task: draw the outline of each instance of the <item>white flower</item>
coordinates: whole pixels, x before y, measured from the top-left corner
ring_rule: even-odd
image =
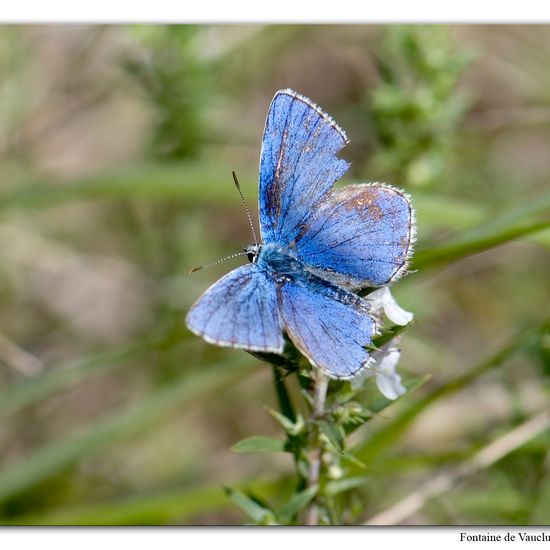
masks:
[[[401,351],[394,347],[391,347],[380,352],[376,364],[371,368],[375,373],[377,387],[382,394],[389,399],[394,400],[405,393],[406,389],[401,382],[401,378],[396,371],[396,367],[401,355]]]
[[[399,306],[393,297],[388,286],[384,286],[368,295],[366,299],[370,302],[374,309],[379,311],[383,310],[388,319],[397,325],[404,326],[411,322],[414,316],[412,313],[405,310]]]
[[[372,352],[367,367],[357,376],[351,382],[353,389],[359,389],[367,378],[374,376],[379,390],[386,398],[393,400],[404,394],[406,390],[401,381],[401,377],[397,373],[396,368],[400,358],[401,352],[396,346],[400,340],[398,336],[381,348]],[[397,325],[404,326],[411,322],[414,315],[400,307],[393,297],[388,286],[384,286],[369,294],[366,298],[370,303],[376,316],[380,316],[383,312],[391,322]]]
[[[351,380],[351,384],[354,389],[360,388],[363,384],[366,378],[375,376],[377,386],[380,392],[388,399],[395,400],[406,392],[406,388],[402,385],[400,375],[395,371],[400,358],[401,351],[394,346],[393,343],[378,351],[373,352],[371,356],[373,362],[357,376]]]

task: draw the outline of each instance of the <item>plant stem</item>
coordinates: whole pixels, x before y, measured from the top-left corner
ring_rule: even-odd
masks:
[[[309,460],[310,460],[307,484],[308,488],[312,487],[319,484],[320,479],[322,455],[323,450],[319,436],[319,430],[317,421],[323,417],[325,408],[326,397],[328,385],[328,378],[320,372],[314,380],[313,394],[314,392],[313,408],[311,417],[312,421],[312,433]],[[306,512],[305,525],[319,525],[319,507],[315,498],[309,506]]]

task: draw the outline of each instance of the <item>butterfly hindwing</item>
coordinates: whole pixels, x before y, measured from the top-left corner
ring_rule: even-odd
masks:
[[[339,159],[335,156],[348,141],[345,134],[330,117],[308,99],[291,90],[278,91],[273,99],[268,114],[264,132],[260,162],[259,193],[260,223],[264,243],[275,242],[285,246],[290,245],[312,212],[313,206],[328,193],[336,180],[343,176],[349,165],[346,161]]]
[[[365,300],[350,292],[325,282],[312,284],[301,281],[286,281],[279,289],[279,305],[286,332],[293,343],[310,362],[331,378],[340,379],[350,379],[368,365],[369,354],[365,347],[370,344],[376,330],[376,324],[371,316],[368,304]]]
[[[384,285],[398,278],[404,271],[411,252],[414,239],[414,225],[413,212],[408,197],[400,190],[381,184],[361,184],[347,186],[330,194],[311,214],[295,244],[297,254],[300,259],[322,277],[340,285],[352,288]]]
[[[222,346],[236,347],[254,351],[281,353],[284,343],[278,313],[276,289],[273,280],[254,264],[248,264],[232,271],[207,290],[192,307],[187,316],[187,325],[194,333],[203,337],[206,341]]]

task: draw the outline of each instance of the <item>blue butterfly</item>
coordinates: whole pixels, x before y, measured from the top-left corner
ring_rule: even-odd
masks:
[[[390,186],[379,183],[352,185],[334,191],[333,185],[348,169],[349,163],[335,156],[348,142],[346,134],[331,118],[309,99],[287,88],[275,93],[267,117],[261,150],[259,184],[259,212],[262,242],[245,248],[250,263],[232,271],[209,288],[190,309],[186,321],[190,330],[210,343],[258,352],[283,353],[284,331],[296,347],[312,364],[332,379],[351,379],[370,364],[367,348],[378,330],[369,301],[352,292],[363,288],[383,286],[395,280],[406,271],[414,236],[413,210],[406,194]]]

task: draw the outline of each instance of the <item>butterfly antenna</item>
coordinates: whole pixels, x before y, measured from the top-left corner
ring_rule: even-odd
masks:
[[[188,269],[187,273],[192,273],[200,270],[206,268],[213,266],[230,259],[241,256],[246,255],[247,255],[247,252],[243,251],[244,252],[235,253],[226,257],[217,260],[199,267]]]
[[[235,172],[233,171],[232,173],[235,185],[240,196],[246,212],[251,229],[254,240],[255,245],[258,246],[258,241],[252,220],[248,206],[246,201],[241,190],[240,185]]]

